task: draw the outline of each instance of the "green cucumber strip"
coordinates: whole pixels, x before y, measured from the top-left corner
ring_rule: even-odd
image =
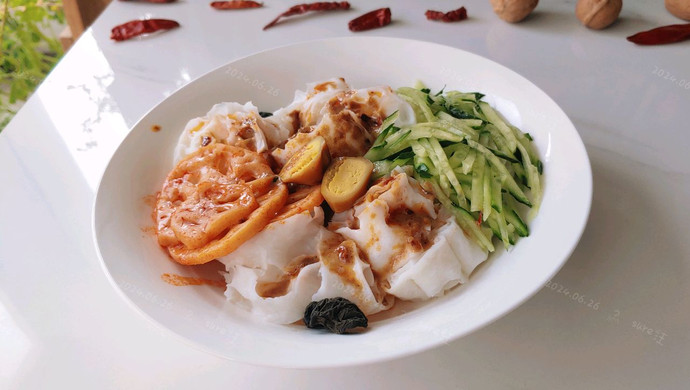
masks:
[[[421,164],[417,164],[414,166],[415,172],[419,177],[428,179],[429,178],[433,177],[433,175],[430,170],[429,166],[424,163],[419,163]]]
[[[471,186],[472,180],[472,176],[470,175],[463,174],[461,168],[457,168],[453,170],[457,179],[463,187],[463,193],[466,185],[468,187]]]
[[[451,168],[455,169],[461,167],[463,162],[467,156],[470,150],[467,147],[463,148],[459,148],[455,146],[459,145],[466,146],[462,144],[455,144],[445,148],[447,154],[448,152],[452,153],[448,160]]]
[[[470,178],[469,182],[462,182],[461,180],[461,185],[465,194],[466,194],[467,202],[470,202],[471,200],[470,196],[471,192],[471,178],[472,177],[468,176]]]
[[[442,191],[438,184],[435,180],[430,180],[436,197],[444,207],[454,215],[459,225],[473,240],[476,243],[482,248],[490,252],[495,250],[490,238],[483,232],[477,224],[475,218],[466,210],[453,204],[450,200]]]
[[[433,177],[438,176],[439,172],[431,160],[428,156],[420,156],[416,155],[413,159],[413,163],[417,172],[421,170],[424,171],[420,168],[419,170],[417,167],[426,166],[428,173]]]
[[[503,208],[502,193],[501,191],[502,187],[502,183],[500,178],[500,174],[498,173],[496,168],[492,166],[491,169],[491,207],[499,213],[503,213]]]
[[[381,154],[387,150],[386,148],[390,148],[390,144],[393,143],[401,137],[404,137],[406,132],[410,131],[398,131],[401,129],[391,124],[386,126],[377,137],[374,143],[365,156],[370,155],[372,156]],[[390,116],[385,119],[387,120],[392,117],[398,118],[395,113]]]
[[[475,96],[470,93],[465,93],[457,91],[450,91],[446,93],[446,97],[453,100],[454,101],[471,100],[475,101]]]
[[[501,232],[501,239],[503,242],[506,249],[509,248],[510,244],[510,239],[509,237],[507,223],[502,213],[496,213],[495,216],[498,222],[499,231]]]
[[[427,100],[428,95],[420,91],[413,88],[407,87],[400,87],[396,92],[401,98],[409,103],[414,106],[418,107],[423,117],[418,117],[417,120],[419,122],[435,122],[436,118],[429,106]]]
[[[516,241],[510,227],[504,219],[500,213],[493,213],[487,221],[487,224],[495,236],[501,240],[507,249],[510,245],[514,245]]]
[[[515,230],[516,233],[521,237],[525,237],[529,236],[529,231],[527,226],[522,220],[517,213],[513,210],[509,211],[511,212],[505,214],[505,218]]]
[[[403,150],[409,147],[409,142],[405,141],[411,134],[412,130],[408,129],[402,129],[388,137],[385,144],[382,144],[378,147],[371,147],[364,157],[372,161],[382,160]]]
[[[534,210],[538,210],[540,204],[541,198],[541,188],[540,177],[536,167],[531,162],[528,151],[524,147],[520,142],[517,146],[523,156],[523,166],[526,172],[527,180],[533,200],[534,207],[533,208]],[[536,211],[532,211],[532,213],[536,213]]]
[[[440,112],[436,115],[441,121],[441,122],[450,126],[456,128],[473,140],[478,140],[478,132],[472,126],[481,126],[483,123],[483,121],[479,119],[460,119],[456,118],[449,114],[445,112]]]
[[[504,181],[504,186],[513,197],[520,202],[530,207],[533,207],[531,203],[524,193],[517,184],[506,168],[494,154],[484,146],[471,140],[467,140],[467,144],[479,152],[489,161],[492,166],[496,167]]]
[[[486,221],[486,223],[492,231],[493,235],[500,239],[501,239],[501,236],[500,231],[498,227],[498,223],[494,215]]]
[[[473,150],[470,150],[467,155],[467,156],[463,161],[462,166],[462,170],[463,174],[470,174],[476,160],[478,153]]]
[[[523,133],[516,127],[511,125],[510,127],[519,143],[522,144],[527,151],[527,153],[531,161],[538,161],[539,159],[534,149],[533,144],[531,141],[531,137],[529,137],[524,133]]]
[[[505,138],[508,148],[511,152],[515,152],[517,140],[512,130],[508,126],[491,107],[488,103],[484,102],[478,102],[479,105],[482,111],[485,115],[487,120],[493,124],[498,128]]]
[[[537,168],[532,165],[529,154],[521,143],[517,143],[517,149],[519,150],[522,157],[522,166],[525,172],[527,180],[527,185],[531,190],[536,182],[536,186],[539,187],[538,181],[539,181],[538,173],[535,177],[533,174],[533,170],[529,169],[532,167]]]
[[[484,145],[488,147],[490,138],[490,134],[487,132],[481,132],[479,138],[478,143]]]
[[[432,123],[423,123],[409,127],[405,127],[387,136],[386,140],[379,145],[370,149],[364,157],[376,160],[385,158],[409,147],[409,141],[414,139],[429,138],[437,138],[444,141],[459,142],[463,141],[465,136],[456,134]]]
[[[497,151],[498,151],[504,156],[512,161],[517,161],[513,153],[510,148],[506,139],[501,132],[494,124],[488,124],[483,128],[490,133],[492,141],[496,144]]]
[[[448,92],[445,97],[446,102],[445,107],[446,112],[456,118],[461,119],[485,119],[483,114],[476,100],[465,99],[460,98],[457,93],[452,93],[456,91]]]
[[[482,217],[484,221],[492,214],[492,188],[491,184],[492,180],[492,167],[488,165],[484,168],[485,172],[483,178],[483,192],[482,213]]]
[[[451,153],[461,153],[464,155],[468,154],[472,149],[470,147],[463,143],[453,143],[455,144],[448,145],[444,147],[444,150],[446,150]]]
[[[485,123],[485,121],[481,119],[458,119],[447,113],[442,111],[437,116],[442,120],[450,122],[459,127],[468,128],[476,132],[478,127],[482,127]]]
[[[522,237],[526,237],[529,236],[529,229],[526,223],[521,219],[519,215],[512,206],[510,201],[506,201],[504,204],[504,214],[507,222],[511,224],[514,228],[517,234]]]
[[[438,115],[440,112],[444,112],[445,108],[445,98],[441,96],[436,95],[432,95],[429,93],[427,93],[427,103],[430,109],[434,115]]]
[[[476,102],[482,99],[485,95],[481,93],[475,92],[465,92],[453,91],[449,91],[446,95],[455,99],[459,100],[472,101]]]
[[[529,235],[528,227],[515,208],[518,202],[532,208],[530,214],[536,212],[542,196],[540,176],[543,169],[530,136],[505,121],[498,112],[481,99],[483,95],[475,93],[463,93],[454,91],[432,95],[423,85],[418,85],[423,89],[403,88],[398,90],[400,97],[411,104],[419,123],[401,129],[393,125],[399,116],[397,112],[388,116],[379,128],[380,132],[372,147],[365,156],[375,162],[374,177],[385,175],[397,166],[407,166],[410,174],[419,180],[430,182],[439,202],[452,213],[467,235],[484,248],[493,251],[492,236],[499,238],[507,248],[515,243],[518,237]]]
[[[454,117],[458,119],[478,119],[482,120],[483,115],[480,112],[476,103],[470,103],[462,102],[459,104],[446,104],[444,108],[447,113]]]
[[[483,179],[485,168],[485,158],[481,155],[479,155],[474,163],[474,166],[472,172],[472,185],[471,198],[470,209],[469,211],[473,212],[482,210],[483,200]]]
[[[399,116],[399,111],[397,110],[391,114],[384,119],[379,129],[383,129],[383,131],[384,131],[390,127],[394,126],[393,125],[397,120]]]
[[[524,169],[522,165],[522,163],[518,162],[519,163],[510,164],[509,167],[513,174],[518,180],[518,182],[524,185],[525,186],[527,186],[528,182],[527,181],[527,177]]]
[[[372,174],[372,179],[376,180],[377,179],[387,175],[391,172],[394,167],[393,162],[386,160],[377,161],[373,162],[374,168]]]
[[[533,206],[530,212],[530,217],[534,217],[538,211],[540,207],[543,193],[541,186],[539,174],[537,169],[534,165],[530,165],[528,173],[528,181],[529,177],[533,177],[534,181],[531,190],[533,201]]]
[[[510,156],[505,154],[499,150],[488,148],[493,154],[500,158],[513,163],[520,163],[518,160]]]
[[[424,134],[432,134],[430,137],[414,136],[414,138],[429,138],[433,137],[445,140],[456,142],[460,142],[466,138],[467,138],[466,134],[459,130],[441,123],[422,123],[411,126],[414,135],[419,131],[427,131],[429,132]]]
[[[395,126],[390,125],[390,126],[382,127],[383,129],[374,142],[374,143],[370,149],[379,149],[384,147],[387,143],[387,137],[395,132],[397,128],[393,127]]]
[[[428,141],[437,159],[439,172],[447,177],[457,195],[458,205],[465,208],[467,205],[464,192],[457,178],[450,165],[443,149],[437,139],[431,137]]]
[[[508,227],[509,241],[511,245],[515,245],[516,242],[518,238],[518,236],[516,233],[514,226],[509,223],[508,222]]]
[[[398,157],[392,160],[385,160],[373,161],[374,169],[372,174],[372,178],[375,179],[388,175],[394,168],[399,166],[402,167],[408,165],[412,165],[413,155],[409,157]]]
[[[540,177],[543,169],[541,161],[539,160],[533,147],[533,143],[523,134],[523,137],[518,137],[518,148],[523,156],[523,162],[527,180],[535,206],[531,212],[531,215],[535,215],[539,208],[543,191],[541,186]],[[522,134],[518,128],[511,127],[514,132]]]
[[[416,141],[425,151],[425,155],[429,157],[432,163],[436,168],[439,172],[438,178],[439,180],[440,186],[446,196],[450,197],[451,193],[451,185],[448,177],[443,171],[440,163],[437,156],[428,140],[430,139],[420,139]]]
[[[428,154],[426,149],[420,144],[419,140],[414,140],[412,141],[411,142],[411,146],[412,150],[416,157],[424,158],[428,158]]]
[[[495,236],[501,239],[500,232],[497,221],[495,215],[488,217],[487,221],[485,221]]]

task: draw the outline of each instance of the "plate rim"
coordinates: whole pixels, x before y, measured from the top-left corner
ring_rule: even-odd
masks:
[[[513,70],[496,61],[460,48],[423,40],[394,37],[376,36],[366,36],[352,37],[347,37],[323,38],[301,41],[273,47],[251,53],[226,62],[198,76],[157,102],[131,126],[128,132],[114,151],[100,177],[92,204],[91,217],[92,237],[101,268],[109,281],[119,295],[138,313],[168,334],[172,334],[174,338],[197,349],[228,360],[260,366],[283,368],[321,368],[350,367],[393,360],[430,350],[450,341],[457,340],[491,324],[507,315],[529,300],[542,289],[537,287],[510,306],[502,309],[501,313],[484,322],[480,321],[466,328],[460,333],[452,333],[444,337],[438,337],[434,340],[414,344],[400,352],[371,356],[359,356],[354,359],[346,359],[338,361],[321,361],[317,364],[282,364],[273,360],[266,361],[255,355],[249,358],[230,356],[176,332],[153,317],[129,297],[111,273],[102,254],[97,231],[96,213],[102,198],[102,185],[107,174],[112,167],[114,157],[122,151],[126,139],[164,102],[188,88],[193,88],[195,82],[236,63],[255,56],[294,47],[342,41],[395,41],[434,46],[448,50],[459,51],[483,61],[487,61],[530,84],[556,107],[571,126],[578,141],[578,153],[586,165],[584,171],[587,181],[578,185],[586,188],[585,211],[581,217],[581,222],[569,246],[564,252],[566,254],[545,280],[539,286],[544,284],[559,272],[572,255],[578,245],[587,226],[591,211],[593,192],[593,179],[591,162],[582,138],[572,121],[561,107],[535,83]]]

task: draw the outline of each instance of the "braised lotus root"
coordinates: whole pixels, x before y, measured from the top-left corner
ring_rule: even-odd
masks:
[[[536,7],[538,3],[538,0],[489,0],[495,13],[503,20],[512,23],[516,23],[521,21],[529,15]]]
[[[264,158],[259,154],[243,148],[221,144],[213,144],[202,148],[180,161],[167,177],[157,200],[156,209],[157,235],[159,244],[167,248],[173,259],[182,264],[201,264],[228,254],[265,227],[287,201],[288,193],[285,184],[274,183],[275,176]]]
[[[593,29],[603,29],[615,22],[622,8],[622,0],[578,0],[575,11],[577,17],[584,26]]]
[[[320,185],[316,185],[309,187],[305,187],[289,195],[286,203],[271,221],[272,222],[283,220],[300,213],[307,211],[311,212],[315,208],[320,206],[324,199],[321,193]]]

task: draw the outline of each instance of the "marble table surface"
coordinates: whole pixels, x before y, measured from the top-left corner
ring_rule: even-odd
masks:
[[[293,3],[267,0],[263,9],[234,13],[213,11],[206,1],[182,0],[172,4],[114,1],[75,44],[0,136],[0,388],[229,388],[314,389],[325,388],[474,389],[684,389],[690,382],[690,246],[686,232],[690,218],[690,162],[690,42],[654,47],[635,46],[624,37],[657,26],[683,22],[666,12],[661,1],[627,1],[616,24],[600,32],[581,27],[574,15],[574,0],[543,2],[523,24],[507,24],[494,16],[488,1],[463,3],[443,1],[351,1],[354,11],[299,18],[265,33],[260,27]],[[111,155],[132,126],[150,109],[185,84],[220,65],[261,50],[318,38],[350,36],[346,22],[359,13],[390,5],[394,21],[389,27],[357,34],[411,38],[450,45],[488,58],[521,73],[553,98],[573,121],[586,146],[593,169],[594,191],[590,219],[578,247],[551,284],[508,315],[474,333],[437,348],[408,357],[365,366],[311,370],[276,369],[242,364],[208,354],[177,340],[133,311],[110,285],[99,263],[91,232],[92,203],[99,179]],[[110,27],[141,16],[177,19],[183,27],[163,34],[116,44],[109,39]],[[447,10],[466,5],[470,18],[458,24],[430,23],[423,16],[425,9]],[[571,298],[574,293],[596,300],[597,310]]]

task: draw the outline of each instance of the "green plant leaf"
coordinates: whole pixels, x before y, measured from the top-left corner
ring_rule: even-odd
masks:
[[[10,106],[27,99],[33,91],[51,70],[61,57],[63,52],[59,39],[46,35],[46,28],[55,22],[64,23],[64,15],[61,1],[41,0],[9,0],[2,3],[9,5],[9,11],[5,17],[3,29],[0,33],[2,38],[0,48],[2,52],[0,59],[0,131],[4,128],[14,114]]]

